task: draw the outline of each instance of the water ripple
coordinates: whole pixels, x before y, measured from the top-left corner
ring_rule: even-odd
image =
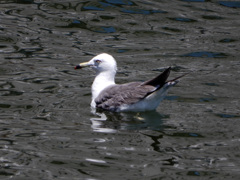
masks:
[[[237,2],[231,1],[219,1],[219,4],[227,7],[236,8],[240,8],[240,2],[236,1]]]
[[[203,179],[237,179],[239,175],[239,117],[239,24],[239,1],[213,1],[201,0],[155,1],[111,0],[75,1],[10,0],[0,2],[0,98],[0,179],[27,179],[32,176],[38,179],[111,179],[118,177],[125,179],[189,179],[196,177]],[[106,52],[114,55],[117,60],[119,69],[116,80],[119,83],[147,80],[159,74],[166,67],[172,66],[171,79],[187,72],[192,72],[171,89],[167,97],[155,112],[129,113],[117,113],[101,112],[97,115],[92,113],[89,105],[91,100],[91,84],[94,77],[91,70],[74,71],[74,65],[88,60],[100,52]]]
[[[193,52],[188,54],[182,55],[185,57],[194,57],[209,58],[226,58],[228,55],[224,53],[214,52],[207,52],[203,51],[205,52]]]

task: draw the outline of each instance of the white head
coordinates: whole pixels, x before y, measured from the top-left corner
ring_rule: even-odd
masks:
[[[84,67],[89,67],[89,66],[93,68],[97,73],[105,72],[109,72],[116,73],[117,69],[117,64],[115,60],[111,55],[104,53],[103,53],[96,56],[89,61],[84,63],[81,63],[74,68],[76,69],[80,69]]]
[[[81,63],[74,68],[76,69],[80,69],[86,67],[91,67],[97,72],[97,76],[96,76],[92,85],[92,101],[91,106],[94,107],[95,107],[95,98],[99,95],[102,90],[111,85],[115,84],[115,80],[114,80],[117,69],[117,65],[115,60],[111,55],[104,53],[103,53],[96,56],[89,61],[84,63]]]

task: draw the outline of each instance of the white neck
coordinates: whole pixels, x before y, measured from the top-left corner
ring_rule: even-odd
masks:
[[[92,103],[94,102],[95,98],[99,97],[98,96],[101,92],[101,91],[110,85],[114,85],[115,83],[115,76],[116,72],[114,71],[107,71],[103,72],[97,73],[97,76],[96,76],[92,85]]]

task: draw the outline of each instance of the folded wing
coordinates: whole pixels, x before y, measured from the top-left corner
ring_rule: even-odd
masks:
[[[160,89],[165,84],[168,77],[170,73],[171,68],[168,68],[162,73],[158,76],[151,80],[141,83],[143,82],[133,82],[120,85],[114,85],[110,86],[103,90],[95,100],[97,109],[98,108],[114,111],[116,110],[122,105],[127,104],[125,105],[130,105],[138,102],[142,100],[152,93]]]

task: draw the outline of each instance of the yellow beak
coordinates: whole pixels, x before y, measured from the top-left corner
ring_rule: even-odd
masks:
[[[90,66],[89,62],[85,62],[81,63],[79,65],[75,66],[75,69],[79,69]]]

